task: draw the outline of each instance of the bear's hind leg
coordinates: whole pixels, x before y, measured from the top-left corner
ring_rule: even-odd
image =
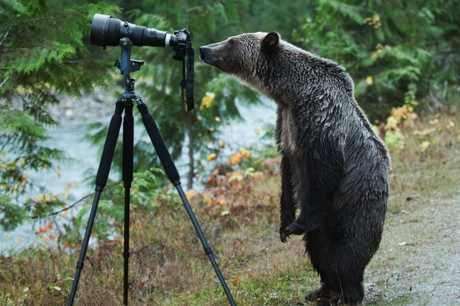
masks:
[[[364,297],[363,281],[365,268],[376,250],[376,243],[372,243],[372,238],[363,234],[358,231],[352,235],[349,228],[342,222],[331,222],[319,228],[309,232],[305,235],[306,248],[314,268],[320,274],[322,286],[319,290],[313,292],[305,298],[308,300],[313,300],[320,303],[329,303],[341,305],[359,305],[362,301]]]
[[[335,298],[336,296],[335,292],[323,284],[320,288],[316,289],[308,294],[305,298],[307,300],[312,302],[316,302],[318,299],[323,300],[331,300]]]

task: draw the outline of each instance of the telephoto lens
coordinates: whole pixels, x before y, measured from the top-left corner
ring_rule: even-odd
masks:
[[[90,40],[91,45],[106,47],[107,46],[118,46],[121,38],[126,37],[130,39],[135,46],[144,46],[161,47],[170,46],[170,43],[172,35],[168,34],[167,32],[158,30],[154,28],[147,28],[143,26],[139,26],[116,18],[113,18],[109,15],[95,14],[92,22]]]

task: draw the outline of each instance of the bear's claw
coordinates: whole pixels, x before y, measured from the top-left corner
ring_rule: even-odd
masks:
[[[283,243],[286,242],[290,235],[301,235],[305,233],[306,231],[306,227],[302,225],[301,225],[297,222],[293,221],[295,222],[292,223],[283,230],[280,230],[280,238]]]

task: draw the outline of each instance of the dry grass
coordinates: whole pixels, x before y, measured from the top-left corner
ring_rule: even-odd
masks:
[[[190,201],[199,222],[238,305],[304,305],[304,296],[319,285],[319,279],[310,264],[300,237],[294,237],[285,245],[278,240],[278,207],[280,187],[279,176],[275,174],[266,176],[264,180],[246,180],[206,192],[221,195],[221,204],[209,206],[199,195]],[[228,305],[226,297],[181,203],[177,199],[162,203],[157,212],[148,219],[141,219],[134,214],[132,219],[131,236],[130,277],[131,285],[129,305],[197,305],[201,306]],[[416,121],[416,127],[403,129],[405,140],[405,149],[392,150],[393,168],[390,181],[392,193],[390,201],[388,222],[392,222],[392,215],[405,210],[416,210],[413,199],[423,199],[433,197],[451,197],[458,189],[460,158],[460,122],[452,118],[444,118],[435,123]],[[70,254],[53,249],[30,249],[10,257],[0,258],[0,305],[64,305],[68,298],[74,275],[79,249]],[[122,305],[122,240],[113,240],[89,251],[81,277],[75,305]],[[407,298],[396,297],[384,302],[373,300],[371,305],[405,305]],[[422,131],[429,128],[436,130],[426,135],[414,135],[415,130]],[[425,141],[430,141],[430,145],[422,152],[420,145]]]

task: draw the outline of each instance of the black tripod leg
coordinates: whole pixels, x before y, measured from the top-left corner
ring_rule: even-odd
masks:
[[[182,189],[180,181],[180,176],[160,133],[152,115],[148,111],[147,107],[142,100],[142,98],[138,97],[138,104],[137,106],[142,116],[142,120],[152,142],[168,177],[171,182],[173,183],[177,190],[185,207],[206,254],[209,258],[218,277],[229,301],[230,305],[234,306],[236,305],[213,255],[212,250],[207,241],[188,201]]]
[[[134,128],[133,107],[132,100],[127,100],[123,125],[123,158],[122,177],[124,184],[125,193],[124,206],[124,248],[123,252],[124,262],[124,276],[123,299],[124,305],[128,305],[128,295],[129,283],[128,279],[129,271],[129,258],[130,254],[129,249],[129,235],[130,213],[130,191],[133,179],[133,158]]]
[[[76,268],[76,272],[72,287],[71,294],[69,299],[68,306],[72,306],[76,293],[81,272],[83,268],[87,249],[99,201],[102,192],[107,183],[109,173],[121,125],[122,119],[121,115],[124,108],[124,103],[120,98],[116,104],[115,112],[111,120],[102,155],[97,174],[96,179],[95,197],[94,198],[87,226],[83,241],[79,258]]]

